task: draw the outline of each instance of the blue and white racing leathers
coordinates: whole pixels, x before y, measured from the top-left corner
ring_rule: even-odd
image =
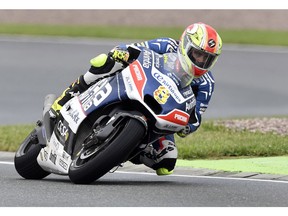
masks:
[[[143,158],[141,158],[141,162],[150,167],[154,169],[157,169],[164,166],[170,170],[174,168],[176,162],[177,156],[177,149],[175,145],[174,135],[172,134],[162,138],[158,141],[153,144],[153,148],[147,148]],[[191,86],[196,98],[195,116],[191,116],[189,123],[190,133],[195,132],[199,127],[201,123],[202,115],[206,110],[213,93],[214,89],[214,79],[212,75],[211,71],[209,71],[200,77],[193,79]],[[171,52],[177,52],[179,42],[171,38],[159,38],[155,39],[133,44],[139,47],[146,47],[160,54]],[[119,45],[118,47],[125,49],[129,45]],[[170,151],[166,151],[169,147]],[[157,157],[157,155],[161,155],[161,157]],[[154,158],[152,161],[153,156],[154,154]],[[172,147],[174,149],[171,151]],[[166,152],[166,154],[162,154]]]

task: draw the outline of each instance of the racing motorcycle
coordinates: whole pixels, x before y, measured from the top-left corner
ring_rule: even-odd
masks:
[[[37,122],[35,128],[24,140],[19,147],[14,158],[15,167],[19,175],[26,179],[42,179],[51,174],[68,175],[70,180],[76,184],[89,184],[95,181],[116,167],[134,158],[150,144],[165,135],[172,134],[184,129],[188,122],[189,118],[195,107],[195,97],[190,86],[193,77],[185,73],[180,63],[181,59],[177,53],[171,53],[160,55],[147,48],[141,48],[139,56],[112,76],[103,78],[96,82],[80,95],[74,97],[64,104],[56,118],[51,118],[49,111],[56,98],[55,94],[50,94],[45,97],[42,119]]]

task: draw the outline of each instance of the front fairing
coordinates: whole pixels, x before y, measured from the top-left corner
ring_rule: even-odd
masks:
[[[122,73],[123,78],[126,88],[128,97],[133,100],[141,101],[153,115],[156,120],[156,127],[161,130],[170,130],[174,132],[186,126],[189,120],[192,111],[195,105],[195,98],[191,86],[186,81],[186,86],[182,86],[184,80],[183,77],[185,74],[181,72],[176,75],[174,68],[177,62],[177,54],[172,53],[170,54],[160,55],[151,51],[152,50],[143,49],[142,54],[137,60],[129,66],[129,71],[125,69]],[[152,98],[156,101],[160,109],[155,109],[155,106],[150,104]],[[134,75],[131,81],[130,73]]]

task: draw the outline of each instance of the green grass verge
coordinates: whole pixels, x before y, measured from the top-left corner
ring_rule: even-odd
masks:
[[[176,167],[186,167],[203,168],[222,171],[237,172],[250,172],[267,174],[284,175],[288,175],[288,168],[287,164],[288,158],[287,156],[281,156],[277,157],[273,157],[253,158],[245,158],[214,160],[195,160],[191,161],[187,160],[177,160]]]
[[[15,152],[18,148],[21,143],[32,130],[33,130],[34,126],[33,124],[29,124],[25,125],[12,125],[4,126],[6,125],[0,126],[0,151],[10,151]]]
[[[146,40],[161,37],[171,37],[177,39],[181,36],[181,34],[184,29],[181,27],[152,27],[120,26],[72,26],[54,25],[10,24],[0,24],[0,34],[26,35],[51,36],[85,37],[102,38],[132,39]],[[224,45],[229,43],[244,44],[273,45],[288,46],[288,31],[255,30],[245,29],[240,30],[226,29],[217,29],[222,38]]]
[[[271,156],[288,155],[288,136],[282,136],[271,133],[266,133],[243,131],[237,131],[229,129],[223,126],[218,126],[214,125],[213,121],[204,121],[200,128],[194,133],[183,139],[176,137],[176,142],[179,149],[180,158],[189,160],[194,159],[218,158],[237,157],[243,156],[252,157],[264,157]]]
[[[287,136],[281,136],[270,133],[264,134],[245,131],[240,132],[228,129],[223,126],[218,126],[214,125],[212,120],[208,121],[204,121],[198,131],[186,137],[185,139],[175,136],[180,159],[190,160],[199,159],[208,159],[236,157],[262,157],[288,155],[288,147]],[[32,130],[35,125],[27,125],[5,126],[0,126],[0,151],[16,151],[19,145]]]

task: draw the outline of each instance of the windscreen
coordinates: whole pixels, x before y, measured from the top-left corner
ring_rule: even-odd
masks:
[[[183,68],[180,63],[177,53],[168,53],[163,55],[164,61],[164,69],[168,76],[169,76],[172,78],[179,88],[184,88],[191,84],[192,81],[194,77],[191,73],[187,73]]]

